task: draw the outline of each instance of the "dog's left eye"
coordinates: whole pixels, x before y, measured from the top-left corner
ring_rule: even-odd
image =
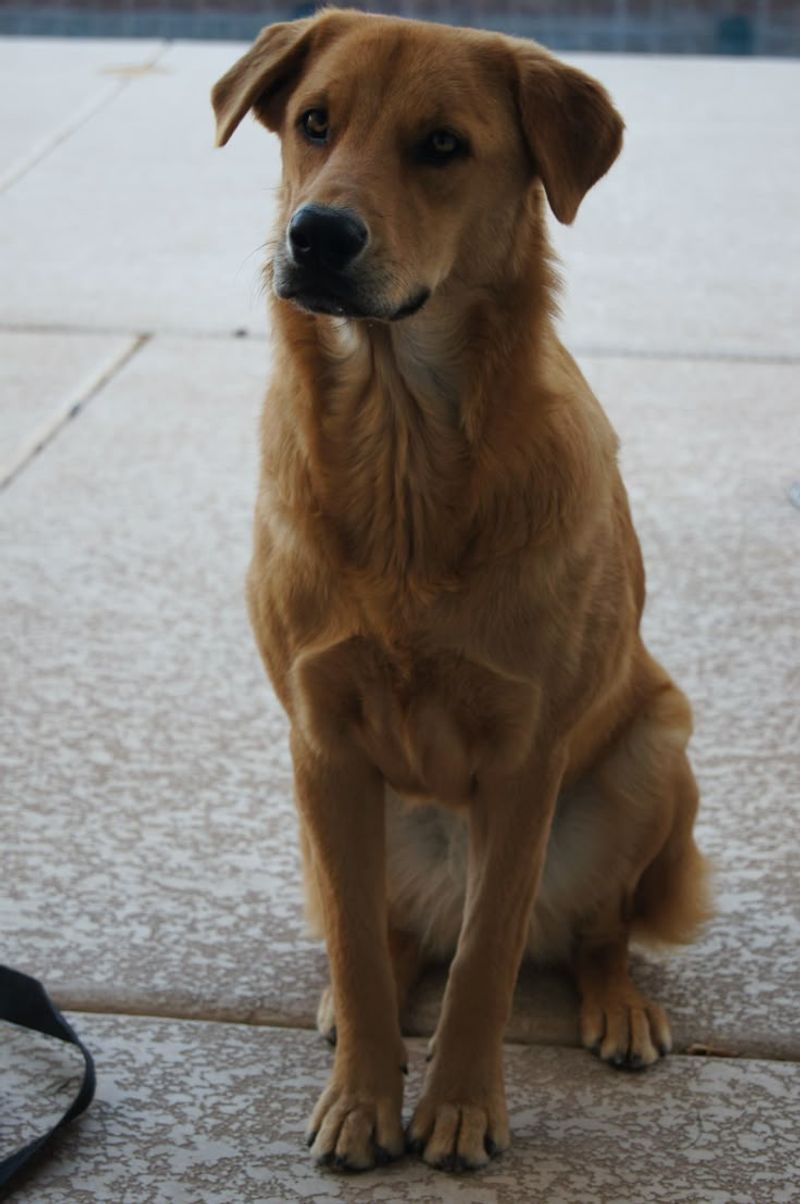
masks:
[[[465,156],[468,152],[467,143],[458,135],[447,129],[438,129],[429,134],[417,148],[417,158],[422,162],[439,166],[446,164],[456,158]]]
[[[310,141],[317,143],[324,143],[327,139],[329,130],[327,110],[321,109],[312,109],[307,111],[301,116],[300,123],[303,132]]]

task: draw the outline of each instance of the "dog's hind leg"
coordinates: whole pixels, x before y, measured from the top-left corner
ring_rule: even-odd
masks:
[[[618,848],[628,866],[626,880],[617,879],[606,901],[577,928],[573,965],[581,996],[581,1036],[583,1043],[612,1065],[633,1068],[647,1067],[672,1048],[667,1016],[659,1005],[644,998],[629,977],[628,944],[630,934],[645,940],[680,942],[691,940],[698,925],[709,916],[705,861],[694,844],[692,829],[698,802],[697,787],[684,750],[691,730],[691,713],[683,694],[667,679],[659,680],[639,714],[591,772],[591,781],[608,809]]]
[[[628,963],[628,931],[621,925],[616,935],[607,935],[604,940],[597,935],[580,937],[574,957],[573,966],[581,997],[581,1038],[583,1045],[615,1067],[641,1069],[653,1064],[670,1050],[672,1041],[668,1020],[662,1008],[642,995],[630,978]]]

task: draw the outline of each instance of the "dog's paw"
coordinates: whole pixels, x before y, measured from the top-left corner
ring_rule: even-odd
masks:
[[[340,1087],[334,1079],[322,1094],[314,1110],[306,1132],[306,1140],[317,1165],[329,1165],[341,1170],[360,1171],[394,1160],[403,1154],[405,1146],[401,1117],[401,1106],[396,1095],[380,1095],[356,1088]]]
[[[463,1092],[452,1091],[444,1099],[435,1087],[427,1089],[418,1103],[407,1131],[406,1146],[411,1153],[421,1153],[425,1162],[435,1168],[448,1171],[476,1170],[486,1166],[492,1157],[508,1148],[510,1141],[506,1107],[502,1084],[484,1092],[468,1089]]]
[[[670,1028],[665,1012],[659,1005],[640,997],[632,1000],[607,1000],[600,1003],[584,1004],[581,1015],[581,1036],[584,1046],[615,1068],[638,1070],[652,1065],[672,1050],[672,1041]]]
[[[336,1046],[337,1034],[335,1013],[332,988],[328,985],[322,992],[316,1013],[316,1025],[319,1032],[331,1046]]]

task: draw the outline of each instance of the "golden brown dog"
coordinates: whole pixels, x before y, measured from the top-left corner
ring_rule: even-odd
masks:
[[[584,195],[620,152],[623,124],[602,87],[531,42],[331,9],[312,19],[269,27],[212,92],[222,145],[249,110],[281,137],[284,169],[271,263],[276,360],[263,418],[262,474],[248,593],[252,622],[267,670],[288,714],[310,911],[325,930],[333,986],[320,1005],[320,1027],[337,1032],[333,1074],[310,1120],[309,1139],[316,1158],[359,1169],[402,1153],[403,1046],[397,1013],[424,960],[454,954],[424,1090],[410,1121],[408,1142],[437,1167],[478,1167],[509,1143],[502,1070],[502,1040],[522,955],[569,963],[580,987],[582,1042],[612,1064],[646,1067],[671,1047],[666,1015],[638,992],[627,972],[629,937],[687,940],[705,913],[704,863],[691,838],[698,794],[685,751],[692,724],[688,702],[641,643],[644,572],[617,463],[616,437],[578,368],[554,335],[552,276],[544,223],[544,198],[561,222],[571,222]]]

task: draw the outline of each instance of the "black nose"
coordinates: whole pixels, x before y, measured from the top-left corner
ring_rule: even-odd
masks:
[[[364,223],[351,211],[313,204],[307,204],[298,209],[291,218],[288,229],[288,234],[292,255],[296,263],[306,266],[338,271],[350,264],[364,248],[368,239],[368,232]]]

